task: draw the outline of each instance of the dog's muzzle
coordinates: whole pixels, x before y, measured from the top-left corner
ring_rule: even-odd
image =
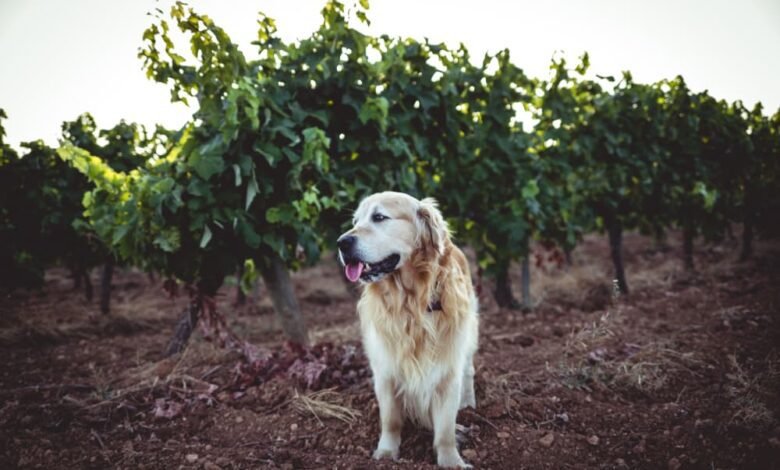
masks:
[[[344,265],[345,269],[345,274],[348,280],[353,283],[361,280],[364,282],[373,282],[381,278],[395,270],[400,260],[400,255],[393,254],[377,262],[370,263],[363,259],[359,256],[356,249],[357,243],[357,237],[350,235],[346,235],[339,238],[337,242],[340,258]]]

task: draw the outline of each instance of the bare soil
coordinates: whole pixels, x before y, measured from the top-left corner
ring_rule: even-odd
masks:
[[[736,243],[699,246],[693,274],[682,270],[679,238],[670,237],[671,248],[659,248],[649,239],[629,233],[624,245],[630,296],[613,298],[607,245],[603,237],[589,236],[575,252],[573,266],[560,268],[551,263],[532,268],[532,292],[537,306],[529,313],[498,309],[490,297],[492,287],[487,280],[481,286],[481,334],[477,365],[477,408],[461,411],[458,422],[463,425],[461,452],[476,468],[639,468],[780,469],[780,244],[760,241],[752,261],[738,264]],[[356,325],[355,298],[345,286],[336,262],[326,261],[294,275],[294,283],[316,348],[304,351],[285,344],[263,289],[244,306],[234,307],[235,287],[224,286],[217,301],[232,330],[268,354],[254,365],[196,334],[183,355],[161,361],[161,355],[187,298],[168,298],[159,285],[140,272],[119,270],[115,278],[111,315],[101,316],[96,303],[87,303],[61,269],[48,272],[43,290],[8,294],[0,307],[0,468],[223,468],[435,468],[431,433],[410,425],[404,428],[400,462],[376,462],[369,459],[378,436],[378,414]]]

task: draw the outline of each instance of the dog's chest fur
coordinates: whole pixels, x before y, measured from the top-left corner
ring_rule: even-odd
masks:
[[[442,345],[438,340],[438,325],[434,313],[427,312],[422,316],[403,315],[393,319],[383,319],[373,314],[364,314],[361,309],[361,324],[365,349],[374,374],[392,377],[398,395],[401,399],[407,416],[430,428],[430,405],[436,386],[452,372],[450,361],[442,353]]]
[[[431,426],[430,407],[438,386],[444,382],[461,379],[469,343],[476,341],[476,305],[472,293],[453,288],[450,284],[462,285],[464,275],[469,283],[468,273],[455,267],[444,272],[440,277],[436,271],[413,281],[413,289],[406,288],[400,276],[367,286],[358,305],[364,344],[374,375],[392,378],[398,395],[402,400],[407,416],[427,427]],[[428,311],[430,300],[441,298],[442,310]]]

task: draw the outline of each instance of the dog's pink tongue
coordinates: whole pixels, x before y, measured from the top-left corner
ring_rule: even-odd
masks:
[[[349,264],[345,266],[345,273],[350,282],[356,282],[360,277],[362,273],[364,268],[364,264],[362,262],[358,262],[353,264]]]

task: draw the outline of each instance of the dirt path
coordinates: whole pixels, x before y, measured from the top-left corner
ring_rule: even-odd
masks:
[[[612,300],[606,243],[599,237],[589,237],[574,254],[574,266],[565,271],[548,265],[534,270],[533,291],[538,307],[530,314],[499,310],[487,295],[491,286],[483,285],[481,343],[477,361],[477,410],[463,410],[458,421],[466,427],[461,448],[465,458],[479,468],[738,468],[745,469],[780,468],[780,245],[760,243],[754,261],[736,264],[737,247],[725,244],[700,250],[696,275],[681,272],[677,250],[656,250],[650,240],[632,234],[626,238],[626,262],[632,295]],[[4,300],[0,320],[0,468],[433,468],[432,434],[407,425],[399,463],[376,463],[368,458],[377,438],[377,411],[358,337],[353,299],[346,290],[335,262],[324,262],[293,277],[313,338],[322,345],[309,352],[284,346],[268,300],[260,289],[260,300],[241,308],[232,307],[234,288],[225,287],[218,303],[236,332],[273,354],[249,367],[234,353],[221,349],[198,337],[179,359],[158,360],[186,298],[170,299],[141,273],[127,272],[116,275],[113,313],[101,318],[96,304],[87,304],[58,269],[50,272],[43,292],[15,294]]]

